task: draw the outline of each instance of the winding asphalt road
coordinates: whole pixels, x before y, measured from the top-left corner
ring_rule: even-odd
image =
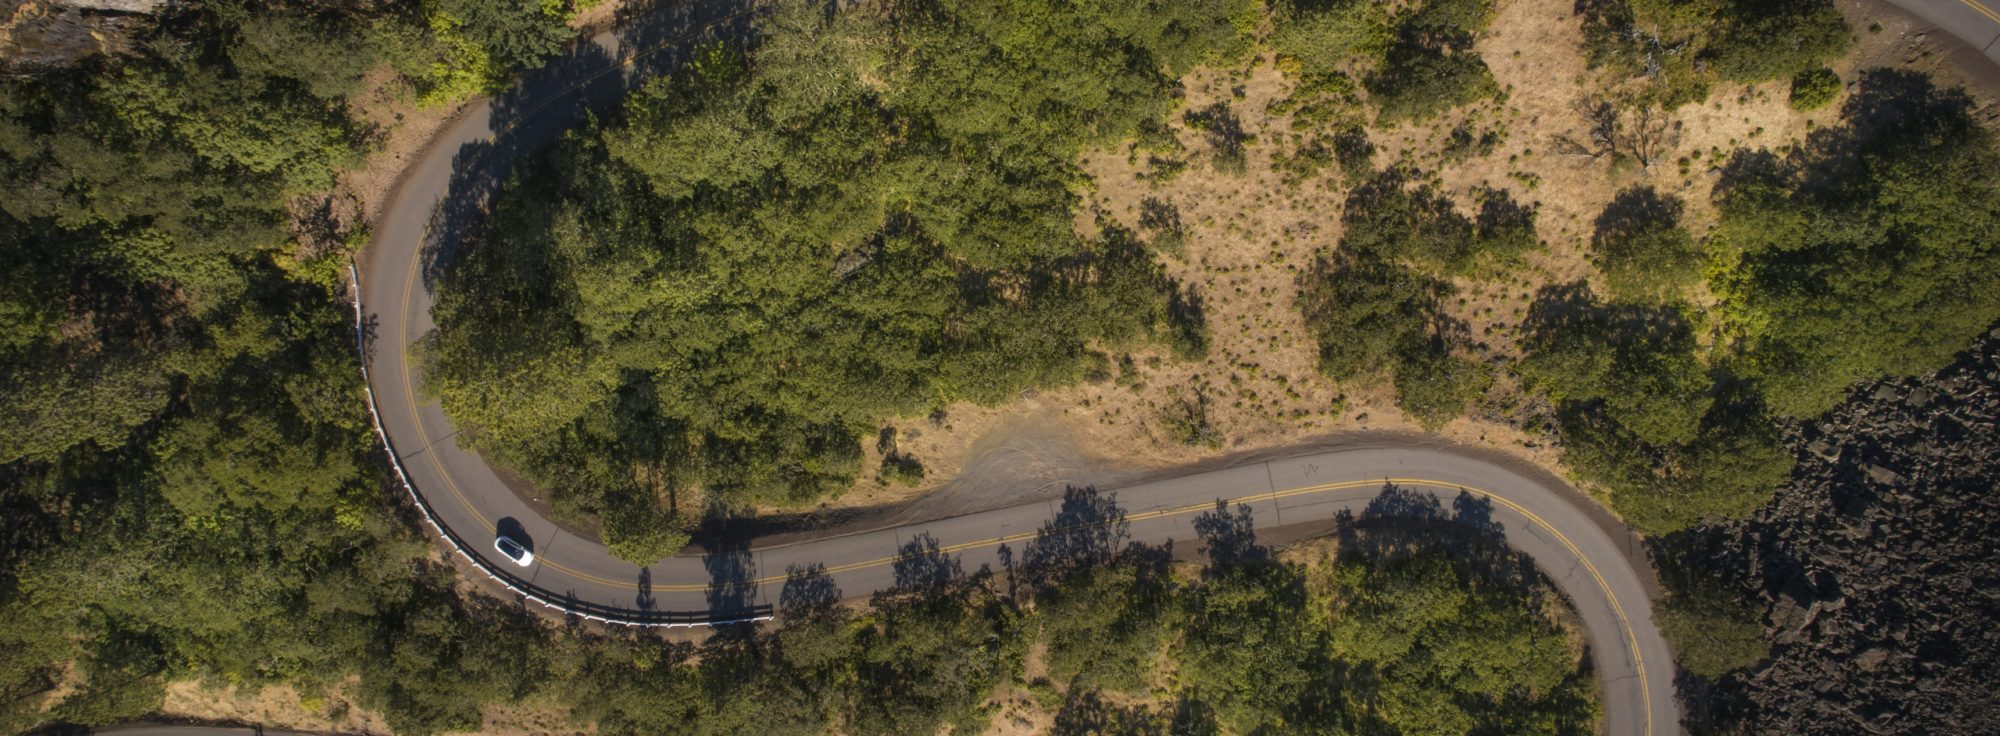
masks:
[[[1893,4],[1952,34],[1996,64],[2000,64],[2000,0],[1888,0]],[[1988,68],[1987,73],[1991,74],[1995,70]]]
[[[897,553],[919,539],[932,539],[965,570],[1001,566],[1057,514],[1056,500],[850,533],[679,556],[644,567],[613,558],[599,542],[563,531],[520,499],[476,453],[461,446],[440,406],[419,396],[408,348],[431,329],[432,278],[459,234],[476,225],[478,212],[513,162],[542,148],[594,106],[613,104],[641,77],[675,63],[675,56],[706,35],[740,33],[749,11],[734,5],[664,7],[613,33],[599,34],[507,95],[473,104],[409,167],[379,220],[362,262],[359,297],[371,387],[390,450],[446,536],[517,590],[578,611],[631,622],[725,618],[764,611],[777,600],[790,571],[819,565],[846,596],[856,597],[897,584]],[[1364,514],[1387,482],[1489,515],[1509,544],[1531,557],[1572,602],[1584,625],[1601,686],[1608,734],[1671,734],[1679,729],[1670,652],[1653,624],[1645,578],[1628,556],[1630,536],[1558,479],[1468,450],[1389,438],[1382,444],[1252,463],[1118,488],[1134,541],[1193,543],[1192,520],[1222,499],[1249,507],[1260,531],[1323,526],[1343,511]],[[2000,61],[2000,9],[1994,0],[1892,0],[1952,31]],[[503,527],[531,542],[536,564],[518,569],[491,549],[495,533]]]

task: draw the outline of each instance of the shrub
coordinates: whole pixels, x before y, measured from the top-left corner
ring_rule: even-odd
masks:
[[[1842,82],[1838,75],[1829,68],[1821,67],[1800,72],[1792,77],[1790,103],[1793,108],[1802,111],[1808,111],[1824,107],[1834,101],[1842,90]]]
[[[1405,42],[1391,48],[1380,67],[1368,78],[1366,85],[1378,108],[1377,123],[1385,125],[1428,120],[1452,108],[1495,97],[1501,92],[1484,60],[1470,51],[1447,52],[1436,48]]]
[[[1658,193],[1650,187],[1637,187],[1620,192],[1597,219],[1592,244],[1609,291],[1614,298],[1657,302],[1674,298],[1701,278],[1702,254],[1692,235],[1678,224],[1684,205],[1676,198]]]

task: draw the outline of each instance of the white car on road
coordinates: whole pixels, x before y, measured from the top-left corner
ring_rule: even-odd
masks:
[[[504,535],[496,536],[495,549],[521,567],[526,567],[532,564],[534,560],[534,554],[523,545]]]

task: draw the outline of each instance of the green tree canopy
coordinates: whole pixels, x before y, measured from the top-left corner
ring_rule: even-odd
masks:
[[[686,525],[691,500],[803,502],[843,489],[860,470],[859,438],[888,416],[915,414],[954,400],[1000,402],[1026,387],[1074,383],[1090,363],[1090,347],[1159,338],[1194,356],[1205,346],[1198,300],[1167,278],[1140,241],[1114,226],[1089,239],[1074,232],[1075,158],[1083,147],[1127,137],[1172,106],[1174,66],[1242,50],[1232,3],[1161,6],[1142,2],[1095,10],[1065,5],[1011,13],[982,3],[924,5],[896,21],[861,9],[827,16],[817,4],[783,3],[760,23],[762,41],[749,53],[714,46],[677,74],[652,82],[629,100],[624,118],[577,137],[502,195],[487,243],[454,265],[435,311],[440,328],[424,351],[428,386],[487,449],[559,493],[558,507],[600,515],[613,548],[637,560],[656,559],[677,536],[626,545],[650,525]]]
[[[1574,294],[1557,289],[1545,293],[1531,318],[1521,371],[1528,382],[1556,402],[1565,445],[1565,463],[1580,477],[1611,490],[1610,502],[1631,524],[1647,532],[1665,534],[1700,522],[1743,517],[1762,504],[1790,474],[1791,461],[1756,391],[1733,375],[1734,361],[1712,366],[1699,353],[1691,326],[1674,307],[1598,303],[1586,290]]]
[[[1674,300],[1702,278],[1703,253],[1695,239],[1679,223],[1684,205],[1675,197],[1660,194],[1649,187],[1636,187],[1620,192],[1598,217],[1591,245],[1604,276],[1608,292],[1613,298],[1657,302]]]
[[[1384,171],[1349,194],[1342,218],[1344,232],[1339,251],[1318,261],[1300,277],[1299,307],[1319,346],[1319,369],[1336,380],[1374,380],[1388,374],[1397,386],[1398,405],[1427,427],[1438,427],[1463,413],[1467,405],[1485,392],[1492,379],[1485,366],[1460,354],[1471,345],[1464,325],[1444,311],[1443,300],[1455,292],[1444,275],[1491,274],[1540,244],[1534,233],[1534,212],[1496,189],[1481,192],[1486,201],[1477,221],[1459,212],[1454,202],[1430,184],[1410,185],[1404,171]]]
[[[1992,134],[1972,119],[1969,99],[1961,92],[1935,89],[1926,77],[1878,69],[1862,75],[1859,89],[1842,108],[1842,126],[1818,131],[1805,144],[1786,156],[1747,153],[1738,157],[1717,196],[1722,218],[1719,235],[1735,264],[1716,285],[1735,336],[1746,353],[1745,371],[1759,382],[1773,409],[1786,416],[1811,417],[1835,405],[1853,383],[1885,376],[1907,376],[1934,370],[2000,316],[2000,292],[1988,287],[2000,276],[2000,248],[1991,234],[2000,231],[2000,160]]]

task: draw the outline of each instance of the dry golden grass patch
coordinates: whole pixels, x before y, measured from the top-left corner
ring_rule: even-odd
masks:
[[[1316,348],[1297,309],[1298,279],[1317,253],[1337,247],[1346,186],[1335,172],[1289,186],[1271,163],[1293,145],[1290,118],[1266,110],[1292,93],[1295,83],[1264,56],[1242,70],[1200,70],[1183,80],[1187,97],[1168,123],[1186,149],[1186,170],[1166,183],[1150,179],[1146,153],[1119,148],[1085,154],[1079,163],[1094,181],[1076,221],[1080,232],[1094,232],[1100,219],[1141,232],[1139,210],[1148,197],[1177,207],[1187,235],[1180,253],[1160,256],[1168,273],[1202,296],[1214,345],[1202,361],[1181,362],[1157,348],[1130,353],[1133,376],[1117,370],[1109,381],[1035,393],[1001,407],[950,406],[942,423],[915,417],[890,422],[902,432],[901,449],[923,461],[930,473],[917,487],[887,487],[874,481],[875,452],[853,492],[827,505],[858,506],[906,500],[944,484],[966,466],[981,435],[1032,420],[1099,462],[1152,469],[1198,461],[1225,453],[1275,448],[1354,429],[1417,429],[1395,408],[1393,390],[1381,383],[1338,385],[1317,373]],[[1588,139],[1587,102],[1594,95],[1617,95],[1639,84],[1589,69],[1581,50],[1581,25],[1568,0],[1501,0],[1492,27],[1475,43],[1506,95],[1422,123],[1369,131],[1377,167],[1406,164],[1439,184],[1468,216],[1476,213],[1475,190],[1494,187],[1536,207],[1543,251],[1529,255],[1526,268],[1488,280],[1459,279],[1446,311],[1469,326],[1477,357],[1498,367],[1501,375],[1485,401],[1437,432],[1447,439],[1492,447],[1555,470],[1560,454],[1534,430],[1536,405],[1504,371],[1505,363],[1518,356],[1519,326],[1541,287],[1599,279],[1589,254],[1596,220],[1613,197],[1627,188],[1648,186],[1685,202],[1684,225],[1699,237],[1713,229],[1717,217],[1710,199],[1722,165],[1736,148],[1783,148],[1838,120],[1838,104],[1805,114],[1790,109],[1788,83],[1718,84],[1707,101],[1660,115],[1668,146],[1644,167],[1576,153],[1562,141]],[[1925,34],[1923,24],[1895,10],[1843,0],[1858,43],[1834,68],[1851,85],[1861,69],[1885,65],[1925,70],[1945,84],[1967,84],[1993,121],[1996,75],[1967,75],[1963,65],[1982,62]],[[1225,102],[1253,138],[1246,146],[1247,171],[1235,175],[1216,170],[1205,134],[1188,128],[1180,114]],[[1165,418],[1201,396],[1219,445],[1183,444]],[[1462,123],[1473,133],[1496,131],[1504,136],[1488,154],[1445,156],[1446,137]]]

